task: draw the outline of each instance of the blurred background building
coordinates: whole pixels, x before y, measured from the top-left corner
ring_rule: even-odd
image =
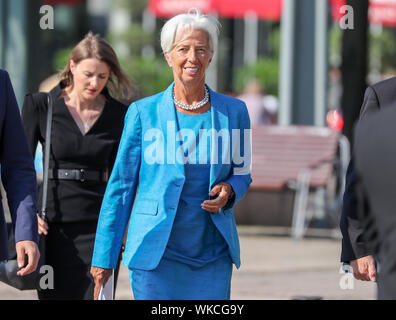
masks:
[[[260,83],[268,94],[278,95],[280,21],[281,1],[249,1],[243,1],[249,5],[242,9],[239,1],[194,1],[104,0],[1,0],[0,11],[1,16],[0,33],[0,67],[7,69],[11,76],[20,102],[25,92],[37,90],[40,83],[64,66],[71,48],[90,30],[103,36],[113,45],[122,62],[122,66],[135,81],[139,88],[141,96],[147,96],[162,90],[168,85],[172,78],[170,70],[161,54],[159,39],[159,32],[166,19],[180,12],[185,12],[191,7],[198,7],[204,12],[218,15],[222,26],[219,50],[208,76],[208,82],[214,89],[233,94],[242,92],[246,79],[254,76],[259,78]],[[39,25],[42,15],[39,11],[42,5],[51,5],[54,10],[54,29],[42,30]]]
[[[180,12],[185,12],[192,7],[199,7],[203,12],[218,16],[222,26],[218,51],[208,73],[208,83],[216,90],[238,96],[252,80],[258,81],[264,94],[280,99],[277,121],[281,124],[306,124],[325,125],[327,109],[337,106],[341,109],[341,94],[342,36],[347,32],[340,27],[340,21],[347,10],[341,8],[348,3],[344,0],[123,0],[0,0],[0,67],[9,70],[20,103],[25,92],[37,90],[41,82],[58,71],[65,65],[70,49],[90,30],[103,36],[115,47],[125,69],[138,86],[141,97],[153,94],[164,89],[171,80],[171,73],[162,56],[159,41],[159,32],[166,19]],[[368,83],[395,74],[396,64],[395,59],[396,51],[394,26],[396,22],[395,0],[357,1],[354,14],[364,7],[364,2],[369,3],[368,18],[369,24],[367,49],[363,42],[358,50],[367,52]],[[54,29],[40,29],[40,20],[43,16],[39,8],[49,4],[54,10]],[[355,34],[360,29],[355,18]]]

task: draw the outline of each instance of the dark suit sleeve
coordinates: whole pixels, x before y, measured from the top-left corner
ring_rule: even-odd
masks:
[[[340,223],[340,226],[343,237],[342,242],[341,262],[348,262],[371,254],[371,253],[366,246],[364,235],[364,227],[362,222],[359,218],[358,209],[358,201],[356,189],[357,185],[357,176],[353,161],[351,158],[348,168],[346,178],[346,185],[343,200],[343,205]]]
[[[359,175],[359,171],[357,170],[356,186],[356,190],[358,206],[358,214],[359,220],[363,229],[364,238],[367,248],[366,250],[372,255],[379,251],[380,244],[380,240],[378,235],[378,229],[373,215],[371,209],[368,198],[368,194],[364,184],[362,180]]]
[[[379,102],[376,91],[371,87],[368,87],[365,92],[364,99],[361,109],[360,114],[360,120],[368,114],[374,112],[379,111],[380,107]]]
[[[2,131],[0,144],[1,164],[1,176],[3,184],[7,194],[8,203],[12,220],[15,227],[15,241],[30,240],[37,242],[38,236],[38,232],[36,212],[37,206],[37,193],[36,174],[32,155],[29,148],[21,121],[19,110],[13,89],[7,73],[5,79],[6,90],[5,113],[4,124]]]
[[[371,254],[371,251],[366,247],[363,236],[364,230],[363,223],[359,220],[358,211],[358,204],[356,192],[357,175],[355,170],[353,158],[352,158],[349,164],[346,176],[346,181],[345,190],[343,198],[343,205],[340,223],[340,228],[343,236],[342,243],[341,262],[348,262]],[[360,119],[364,117],[368,114],[379,110],[379,104],[376,92],[372,87],[368,87],[365,92],[364,99],[361,109],[360,115]]]

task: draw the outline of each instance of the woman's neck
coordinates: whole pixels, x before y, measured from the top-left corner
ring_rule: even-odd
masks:
[[[175,81],[174,90],[174,94],[177,100],[183,103],[188,105],[192,105],[197,103],[203,100],[205,96],[205,83],[201,82],[197,84],[186,85],[177,81]]]
[[[66,97],[68,105],[70,105],[81,111],[85,109],[97,109],[101,104],[101,98],[99,94],[94,100],[89,99],[89,100],[85,99],[80,95],[78,93],[74,88],[65,88]]]

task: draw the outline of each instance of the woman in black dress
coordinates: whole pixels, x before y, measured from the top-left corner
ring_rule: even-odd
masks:
[[[99,212],[109,176],[113,166],[123,128],[124,117],[128,107],[111,97],[115,94],[126,100],[131,90],[131,82],[120,68],[117,57],[110,45],[97,35],[90,33],[71,52],[68,63],[61,75],[61,81],[50,93],[53,100],[53,114],[51,136],[47,209],[47,223],[39,217],[39,233],[46,236],[46,264],[52,266],[54,273],[54,289],[38,290],[39,299],[71,299],[76,300],[93,298],[94,282],[89,273]],[[32,153],[34,154],[39,141],[44,147],[47,112],[47,98],[44,93],[26,94],[22,112],[22,118]]]

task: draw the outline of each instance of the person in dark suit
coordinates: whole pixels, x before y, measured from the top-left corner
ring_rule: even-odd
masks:
[[[36,174],[32,156],[27,141],[22,124],[18,106],[8,73],[4,70],[0,70],[0,149],[1,179],[6,192],[15,235],[17,259],[20,269],[17,274],[21,276],[26,275],[32,272],[36,269],[40,255],[37,244],[38,240],[38,227],[36,214],[37,204],[37,191]],[[7,231],[3,208],[0,201],[0,261],[8,259],[8,244]],[[28,263],[24,267],[26,254],[28,257]]]
[[[357,179],[354,161],[352,158],[347,171],[345,191],[343,201],[343,206],[340,223],[341,232],[343,236],[342,245],[341,262],[349,262],[353,269],[355,278],[360,280],[371,281],[376,281],[376,271],[375,260],[373,259],[372,252],[367,246],[364,239],[364,228],[362,223],[359,219],[357,203],[356,186]],[[394,77],[369,86],[366,90],[360,114],[360,120],[364,119],[367,115],[388,106],[394,106],[396,101],[396,77]]]
[[[396,299],[396,248],[395,244],[396,238],[396,199],[395,195],[396,185],[396,145],[393,140],[396,135],[396,100],[387,108],[383,108],[375,114],[368,115],[357,124],[355,131],[355,142],[354,153],[355,159],[356,185],[358,204],[358,216],[361,222],[366,247],[380,264],[380,271],[377,276],[378,288],[378,299]]]

